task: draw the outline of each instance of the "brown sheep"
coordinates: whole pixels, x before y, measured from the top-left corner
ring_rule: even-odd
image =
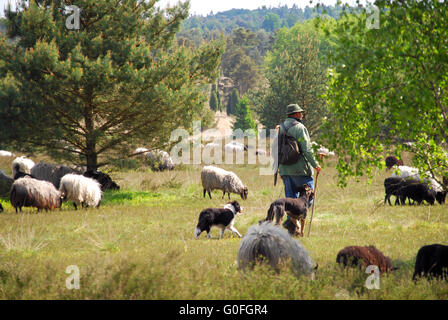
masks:
[[[372,245],[370,246],[349,246],[339,251],[336,261],[346,266],[362,266],[365,268],[370,265],[379,266],[380,274],[394,270],[391,259],[385,255]]]
[[[17,214],[19,208],[21,212],[23,207],[35,207],[39,210],[43,209],[48,210],[48,209],[53,210],[56,208],[60,208],[62,203],[61,194],[50,182],[38,180],[30,177],[23,177],[15,181],[12,186],[10,194],[10,201]]]

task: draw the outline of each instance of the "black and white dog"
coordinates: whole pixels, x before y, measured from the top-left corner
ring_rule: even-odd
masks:
[[[198,239],[200,235],[203,231],[206,231],[208,238],[211,238],[210,231],[211,227],[216,227],[221,229],[220,238],[222,238],[224,234],[226,228],[235,233],[240,237],[243,237],[234,226],[234,221],[236,216],[242,213],[242,208],[237,201],[227,203],[223,208],[209,208],[205,209],[201,212],[199,216],[199,220],[195,230],[195,238]]]

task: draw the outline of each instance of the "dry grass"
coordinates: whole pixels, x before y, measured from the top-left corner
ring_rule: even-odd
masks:
[[[448,282],[422,282],[415,284],[411,281],[416,253],[423,244],[446,243],[448,232],[447,205],[391,207],[381,204],[384,198],[383,181],[388,173],[378,172],[370,186],[364,178],[359,182],[351,182],[345,190],[336,187],[336,173],[333,162],[329,162],[320,177],[311,237],[299,239],[320,267],[314,281],[305,278],[297,279],[286,269],[277,275],[262,266],[244,274],[237,270],[236,262],[240,239],[227,232],[222,240],[209,239],[203,234],[198,241],[194,239],[193,233],[200,211],[207,207],[221,207],[225,202],[218,191],[212,193],[213,199],[203,198],[200,182],[200,167],[188,166],[169,172],[151,172],[144,170],[111,173],[123,189],[119,192],[106,193],[101,208],[75,211],[68,204],[60,211],[35,214],[28,208],[24,214],[15,214],[7,201],[1,200],[6,210],[0,217],[0,297],[4,299],[448,299]],[[260,176],[255,165],[222,166],[236,172],[249,187],[249,200],[242,202],[246,213],[237,218],[235,225],[243,235],[251,225],[264,218],[270,203],[284,192],[281,183],[273,187],[273,176]],[[381,278],[380,290],[368,290],[363,286],[368,275],[356,269],[343,270],[335,263],[337,251],[348,245],[366,245],[373,244],[401,268],[395,272]],[[65,287],[66,269],[70,265],[77,265],[80,270],[80,290],[69,290]],[[0,168],[8,172],[8,167],[0,160]],[[218,230],[212,230],[213,237],[218,237]],[[306,233],[310,223],[307,218]]]

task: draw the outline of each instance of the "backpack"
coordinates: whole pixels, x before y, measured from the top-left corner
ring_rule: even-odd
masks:
[[[299,123],[298,121],[293,121],[289,126],[285,127],[284,122],[280,125],[282,129],[278,136],[278,163],[285,165],[291,165],[297,163],[301,154],[300,146],[297,140],[293,137],[287,134],[288,130]]]

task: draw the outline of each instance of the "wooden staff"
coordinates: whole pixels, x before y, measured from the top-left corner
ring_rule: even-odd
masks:
[[[316,195],[317,187],[319,172],[317,172],[316,175],[316,181],[314,189],[314,197],[312,207],[312,212],[310,220],[310,223],[308,231],[308,237],[310,237],[310,233],[311,229],[312,221],[314,213],[314,208],[316,200]]]

